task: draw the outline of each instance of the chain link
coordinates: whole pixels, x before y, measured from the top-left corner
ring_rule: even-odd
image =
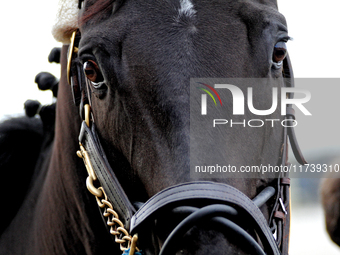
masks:
[[[119,220],[119,216],[118,215],[114,210],[112,204],[108,201],[107,196],[103,188],[99,186],[98,190],[100,190],[103,194],[104,198],[99,197],[95,196],[97,203],[100,208],[104,209],[103,216],[108,219],[107,220],[107,224],[110,228],[110,234],[114,235],[115,237],[115,242],[119,244],[120,244],[120,248],[123,252],[124,251],[130,248],[131,244],[132,238],[128,232],[124,227],[124,224]]]
[[[138,238],[136,234],[133,238],[125,228],[123,223],[119,220],[119,216],[113,208],[113,205],[109,202],[106,194],[103,187],[96,188],[93,182],[98,179],[94,171],[87,152],[80,142],[80,149],[77,153],[78,157],[82,158],[86,167],[87,171],[89,175],[86,181],[86,185],[90,193],[94,195],[96,199],[98,206],[104,210],[103,215],[107,220],[107,224],[110,228],[110,234],[115,235],[115,242],[119,244],[121,251],[125,251],[128,249],[130,249],[129,255],[134,254],[134,250],[140,251],[136,246]]]

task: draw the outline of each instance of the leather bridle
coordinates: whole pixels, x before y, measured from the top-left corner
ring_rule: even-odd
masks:
[[[134,254],[138,250],[136,246],[138,238],[138,233],[142,234],[144,226],[149,222],[156,219],[159,212],[163,210],[170,210],[174,214],[182,215],[184,218],[170,234],[163,245],[159,254],[173,254],[178,240],[189,230],[203,220],[209,221],[238,236],[248,244],[253,254],[288,254],[290,207],[290,178],[283,173],[278,177],[276,186],[266,188],[252,200],[235,188],[226,184],[210,182],[193,182],[180,184],[161,191],[144,203],[132,203],[127,196],[110,165],[97,135],[96,127],[91,116],[91,105],[83,105],[86,97],[90,97],[88,80],[84,76],[82,66],[75,61],[77,54],[77,46],[80,39],[79,31],[73,33],[68,55],[68,80],[73,92],[75,105],[80,105],[81,115],[83,119],[79,136],[80,150],[76,153],[83,159],[89,175],[86,182],[87,188],[95,196],[110,229],[110,233],[114,235],[116,242],[121,243],[121,250]],[[281,165],[288,166],[288,137],[295,156],[300,164],[306,164],[298,145],[293,127],[285,127],[282,149]],[[247,218],[256,232],[261,242],[257,241],[239,225],[240,215]],[[283,66],[284,77],[287,87],[294,87],[294,82],[288,55]],[[273,209],[270,214],[269,223],[265,218],[259,208],[271,199],[274,203]],[[293,107],[288,104],[285,119],[290,122],[295,119]],[[195,203],[199,202],[200,206],[196,208]],[[293,98],[292,92],[288,97]],[[276,234],[276,240],[272,234]]]

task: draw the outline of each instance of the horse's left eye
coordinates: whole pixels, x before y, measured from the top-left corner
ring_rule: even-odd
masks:
[[[104,81],[104,79],[97,64],[93,61],[91,60],[86,61],[83,66],[84,72],[87,78],[91,81],[94,86],[98,85]]]
[[[282,42],[278,42],[274,47],[274,49],[272,59],[273,63],[281,65],[283,60],[284,60],[287,54],[287,47],[285,42],[281,41]]]

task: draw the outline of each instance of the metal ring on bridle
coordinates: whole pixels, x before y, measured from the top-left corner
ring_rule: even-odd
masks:
[[[67,67],[67,80],[70,86],[71,84],[71,65],[72,61],[73,53],[77,53],[78,52],[78,48],[73,46],[75,45],[75,39],[77,31],[74,31],[72,34],[70,43],[69,48],[68,56]]]
[[[89,104],[87,104],[84,106],[85,116],[85,122],[88,127],[90,127],[90,112],[91,108]]]

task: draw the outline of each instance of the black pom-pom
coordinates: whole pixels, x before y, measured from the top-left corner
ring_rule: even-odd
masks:
[[[25,112],[28,117],[34,117],[38,112],[41,106],[40,102],[36,100],[27,100],[24,104]]]
[[[51,63],[53,63],[54,62],[59,64],[60,62],[61,48],[57,47],[56,47],[52,49],[48,57],[48,61]]]
[[[37,84],[39,89],[44,91],[45,90],[52,89],[53,87],[54,86],[58,84],[58,82],[57,78],[53,75],[47,72],[42,72],[35,76],[35,81]]]
[[[58,91],[58,84],[57,84],[55,85],[51,88],[54,98],[55,97],[57,97]]]
[[[55,103],[51,105],[46,105],[42,106],[40,111],[39,112],[40,117],[43,123],[45,128],[52,127],[53,127],[55,122],[56,109],[56,105]]]

